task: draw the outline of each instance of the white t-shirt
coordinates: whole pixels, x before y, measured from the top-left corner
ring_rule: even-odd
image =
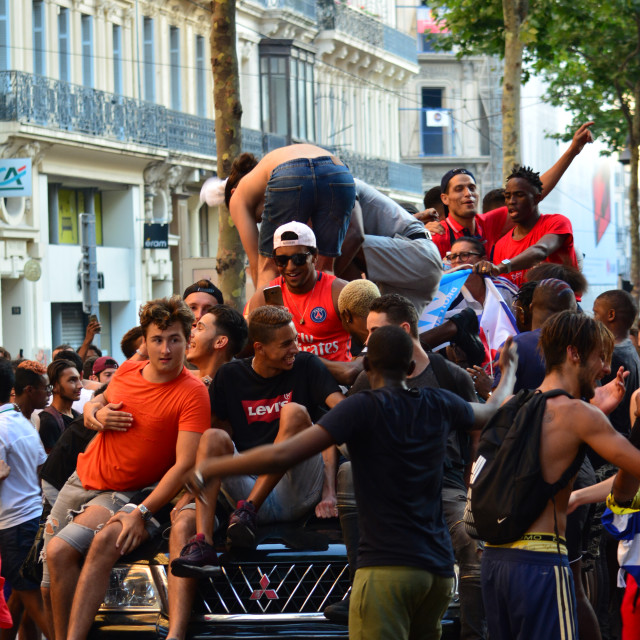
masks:
[[[0,529],[6,529],[23,523],[40,516],[42,512],[42,502],[37,468],[44,463],[47,457],[38,433],[32,424],[11,404],[0,405],[0,458],[10,466],[10,472],[7,478],[0,480]]]

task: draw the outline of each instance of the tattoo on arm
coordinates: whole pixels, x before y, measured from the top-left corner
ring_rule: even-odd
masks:
[[[555,418],[555,413],[552,411],[547,409],[544,414],[543,421],[545,423],[551,423]]]

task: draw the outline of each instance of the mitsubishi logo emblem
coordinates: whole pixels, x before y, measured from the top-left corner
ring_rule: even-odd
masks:
[[[270,581],[266,574],[263,574],[261,578],[259,583],[261,588],[254,590],[250,598],[252,600],[260,600],[264,594],[268,600],[274,600],[279,598],[275,590],[267,588],[270,583]]]

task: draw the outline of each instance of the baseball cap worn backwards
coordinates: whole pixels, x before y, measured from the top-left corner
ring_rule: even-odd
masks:
[[[466,169],[462,168],[455,168],[457,169],[452,169],[445,173],[441,180],[441,192],[444,193],[446,192],[448,185],[450,181],[454,176],[462,174],[471,176],[475,183],[475,178],[472,173]]]
[[[274,234],[273,243],[274,250],[280,247],[293,246],[299,245],[316,248],[316,239],[314,233],[308,225],[296,221],[292,221],[277,228]]]
[[[217,287],[209,280],[203,279],[205,280],[200,280],[186,288],[182,296],[184,301],[190,294],[201,292],[209,294],[217,300],[218,304],[224,304],[223,294],[219,288]]]
[[[93,375],[98,375],[107,369],[117,369],[119,366],[116,360],[107,356],[104,356],[97,358],[93,365],[92,371]]]

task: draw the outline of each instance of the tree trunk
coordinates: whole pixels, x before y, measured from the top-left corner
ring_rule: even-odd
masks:
[[[639,195],[638,188],[639,151],[637,139],[631,136],[630,149],[630,182],[629,191],[630,213],[631,255],[630,280],[633,288],[633,295],[637,303],[640,297],[640,256],[639,225],[640,215],[638,199]],[[634,120],[638,117],[634,116]]]
[[[222,179],[228,177],[233,160],[241,151],[241,122],[242,110],[239,94],[239,79],[236,43],[235,0],[213,0],[212,4],[211,57],[214,85],[215,126],[216,136],[217,168],[218,177]],[[224,204],[219,207],[218,249],[216,264],[220,287],[226,302],[241,310],[244,304],[246,275],[245,270],[245,254],[236,228],[231,219],[227,208]]]
[[[520,38],[520,30],[527,13],[527,3],[523,0],[503,0],[503,10],[505,30],[505,42],[503,84],[502,104],[503,180],[511,173],[513,164],[520,163],[520,97],[522,66],[523,44]]]

